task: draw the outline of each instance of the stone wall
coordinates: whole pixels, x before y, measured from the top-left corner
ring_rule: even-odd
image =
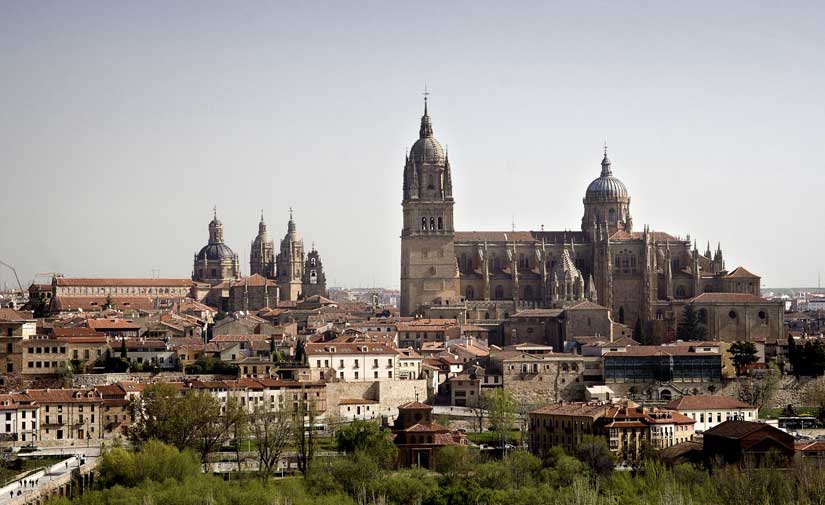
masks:
[[[340,400],[347,398],[366,399],[378,401],[377,411],[380,415],[395,416],[399,405],[416,400],[416,394],[421,402],[427,398],[427,380],[398,380],[396,381],[332,382],[328,383],[326,388],[327,402],[327,412],[338,413]]]

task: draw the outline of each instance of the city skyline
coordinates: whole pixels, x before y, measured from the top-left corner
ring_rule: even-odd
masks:
[[[15,267],[25,285],[36,273],[54,271],[73,276],[135,276],[189,277],[193,255],[205,242],[214,205],[224,225],[226,242],[240,256],[241,272],[249,272],[249,245],[255,235],[262,207],[273,239],[284,236],[290,206],[305,244],[317,244],[331,285],[398,287],[403,156],[417,137],[423,85],[428,84],[435,135],[450,148],[458,230],[579,229],[585,187],[598,175],[602,144],[607,141],[615,173],[627,184],[637,227],[649,226],[715,245],[721,240],[729,268],[747,264],[769,287],[816,286],[825,238],[807,231],[824,214],[815,203],[823,182],[822,70],[813,39],[824,16],[820,8],[798,4],[796,9],[756,6],[757,13],[739,6],[650,7],[637,19],[619,5],[570,7],[523,4],[515,15],[494,4],[480,4],[469,13],[454,5],[428,9],[332,6],[322,13],[305,6],[232,9],[218,3],[203,11],[151,3],[139,6],[43,3],[10,5],[0,25],[7,50],[0,58],[7,79],[0,87],[0,151],[4,152],[0,259]],[[14,286],[10,272],[0,269],[0,281]],[[664,23],[679,15],[679,27]],[[772,23],[772,9],[784,23]]]

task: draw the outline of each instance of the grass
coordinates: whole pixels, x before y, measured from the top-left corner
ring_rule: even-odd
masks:
[[[776,419],[782,415],[784,408],[764,408],[759,410],[759,419]],[[795,416],[808,416],[817,417],[818,409],[814,407],[794,406]]]
[[[467,435],[468,440],[476,444],[481,444],[496,445],[499,441],[499,434],[494,432],[487,431],[483,432],[468,432]],[[514,430],[506,434],[506,442],[511,443],[519,443],[521,440],[521,432]]]

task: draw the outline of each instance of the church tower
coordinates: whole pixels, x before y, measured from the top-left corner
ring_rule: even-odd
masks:
[[[262,212],[259,224],[259,231],[257,236],[252,242],[250,251],[250,275],[258,274],[267,278],[275,278],[275,272],[274,243],[269,237],[266,224]]]
[[[322,263],[318,252],[313,245],[312,249],[308,254],[304,265],[303,284],[302,294],[304,298],[317,295],[327,297],[326,286],[326,281]]]
[[[209,224],[209,239],[207,244],[195,255],[194,260],[192,279],[197,282],[202,282],[214,285],[227,280],[234,280],[240,278],[240,270],[238,256],[224,243],[222,222],[217,217],[216,210],[213,210],[213,219]]]
[[[406,157],[403,176],[403,226],[401,236],[401,316],[408,316],[416,313],[420,305],[445,305],[461,303],[458,269],[454,247],[453,200],[450,162],[442,146],[434,137],[431,119],[428,113],[427,94],[425,90],[424,113],[421,119],[419,137]]]
[[[302,240],[299,238],[293,216],[292,209],[290,209],[290,218],[288,222],[288,230],[280,244],[280,251],[276,258],[277,270],[277,279],[281,301],[293,301],[298,300],[301,293],[303,272],[304,253]]]
[[[607,155],[607,146],[604,150],[604,156],[601,162],[601,173],[599,177],[591,182],[587,189],[584,201],[584,215],[582,221],[582,231],[590,234],[591,241],[596,240],[592,233],[594,225],[598,228],[605,224],[608,236],[612,236],[616,231],[623,230],[631,233],[633,224],[629,209],[630,199],[628,192],[624,184],[613,174],[610,161]]]

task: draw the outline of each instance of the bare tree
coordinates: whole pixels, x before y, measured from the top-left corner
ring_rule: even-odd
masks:
[[[299,470],[305,475],[307,474],[313,459],[317,442],[316,429],[317,411],[314,399],[306,399],[302,393],[293,414],[293,436],[296,448]]]
[[[258,456],[260,477],[265,480],[272,476],[276,470],[282,454],[293,433],[292,419],[282,408],[274,412],[270,411],[263,405],[258,405],[249,418],[249,432],[255,439]]]

